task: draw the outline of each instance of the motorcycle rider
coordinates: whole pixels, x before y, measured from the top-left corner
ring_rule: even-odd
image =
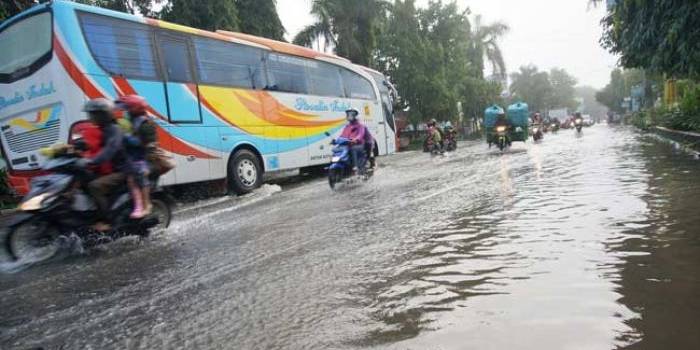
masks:
[[[98,208],[97,222],[94,227],[97,231],[105,231],[110,229],[109,220],[109,204],[108,199],[109,195],[125,181],[124,168],[126,159],[123,147],[123,135],[114,118],[114,104],[109,100],[102,98],[97,98],[87,102],[83,109],[88,115],[89,120],[98,126],[102,139],[100,143],[102,146],[98,153],[91,157],[81,158],[78,163],[79,166],[88,167],[100,166],[106,163],[112,163],[112,172],[105,175],[101,175],[89,182],[87,186],[88,191],[95,201]]]
[[[442,152],[442,148],[443,140],[442,133],[438,128],[436,119],[432,118],[427,124],[428,128],[428,140],[432,141],[433,146],[437,151]]]
[[[445,141],[447,141],[448,145],[453,145],[450,147],[455,147],[456,141],[456,131],[450,122],[448,121],[445,126],[444,131],[444,135]]]
[[[374,138],[366,125],[365,126],[364,148],[366,155],[366,159],[368,160],[370,169],[373,170],[376,165],[376,156],[378,155],[375,151],[375,146],[376,142]]]
[[[363,124],[361,124],[358,118],[359,113],[355,108],[351,108],[345,111],[346,115],[346,119],[348,122],[342,131],[340,136],[349,139],[351,144],[350,151],[354,165],[357,167],[359,174],[365,174],[365,159],[364,154],[365,150],[366,128]]]
[[[505,113],[500,113],[497,117],[497,118],[494,125],[494,129],[498,128],[500,126],[505,126],[506,128],[506,134],[510,134],[512,127],[512,125],[509,119],[507,118]],[[508,142],[508,145],[511,145],[510,137],[507,138]]]
[[[147,154],[152,147],[157,141],[157,136],[154,124],[148,119],[146,111],[148,107],[146,100],[142,97],[137,95],[128,95],[120,98],[116,101],[116,105],[121,109],[127,112],[131,131],[125,138],[125,148],[129,164],[128,168],[129,172],[127,180],[134,202],[134,209],[131,215],[131,218],[137,219],[149,214],[152,207],[150,200],[150,184],[149,180],[150,170]]]

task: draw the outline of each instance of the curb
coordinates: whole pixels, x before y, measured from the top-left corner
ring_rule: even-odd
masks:
[[[681,131],[665,128],[666,127],[655,126],[650,130],[654,133],[658,135],[676,142],[682,146],[687,148],[691,150],[696,153],[697,156],[700,151],[700,133]]]

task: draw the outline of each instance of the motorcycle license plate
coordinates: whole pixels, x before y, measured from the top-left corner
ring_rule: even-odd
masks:
[[[340,157],[339,156],[335,156],[333,157],[332,158],[332,162],[338,162],[340,161]]]

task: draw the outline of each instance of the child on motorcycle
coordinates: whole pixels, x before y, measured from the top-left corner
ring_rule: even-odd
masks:
[[[135,95],[128,95],[120,98],[116,103],[117,106],[127,112],[131,129],[125,138],[125,146],[129,165],[127,168],[127,180],[134,202],[134,207],[130,217],[134,219],[142,218],[150,213],[152,206],[150,200],[150,185],[149,181],[150,169],[147,159],[147,153],[151,145],[156,142],[156,132],[154,127],[146,115],[147,103],[142,97]]]

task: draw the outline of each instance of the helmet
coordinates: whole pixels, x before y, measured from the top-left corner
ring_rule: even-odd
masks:
[[[349,108],[351,109],[347,109],[345,112],[347,116],[351,116],[355,118],[359,115],[359,111],[353,108]]]
[[[113,110],[114,112],[114,104],[110,100],[103,98],[97,98],[89,101],[84,105],[83,110],[88,113],[89,119],[99,125],[105,125],[113,121],[114,117]]]
[[[131,116],[137,116],[145,114],[148,107],[148,104],[144,98],[140,96],[136,95],[127,95],[119,98],[116,102],[117,107],[127,111]]]
[[[112,113],[114,109],[114,104],[110,100],[103,98],[96,98],[87,102],[83,107],[83,111],[90,113],[95,112],[107,112]]]

